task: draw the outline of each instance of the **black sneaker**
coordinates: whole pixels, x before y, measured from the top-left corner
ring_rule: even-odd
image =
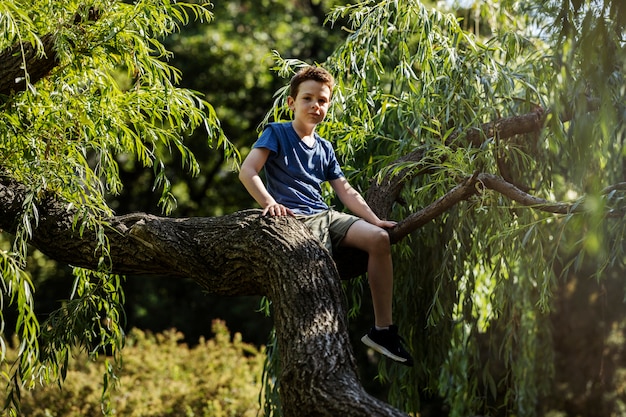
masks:
[[[388,329],[378,330],[372,327],[368,333],[362,337],[361,341],[366,345],[395,361],[407,366],[413,366],[413,360],[410,354],[403,347],[404,340],[398,335],[398,329],[396,325],[391,325]]]

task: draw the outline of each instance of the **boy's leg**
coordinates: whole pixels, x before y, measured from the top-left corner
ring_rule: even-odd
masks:
[[[413,359],[403,346],[404,341],[398,334],[398,328],[393,324],[392,311],[393,287],[393,268],[389,236],[387,231],[362,220],[358,220],[349,228],[340,245],[354,247],[366,251],[369,257],[368,262],[368,280],[371,292],[375,317],[375,326],[361,339],[363,343],[393,360],[408,366],[413,366]]]
[[[348,230],[341,243],[342,246],[354,247],[368,252],[368,279],[373,303],[375,319],[375,325],[379,327],[387,327],[393,323],[392,312],[393,286],[393,268],[389,237],[388,232],[363,220],[357,220]]]

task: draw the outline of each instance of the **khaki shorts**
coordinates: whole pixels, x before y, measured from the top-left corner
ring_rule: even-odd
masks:
[[[330,209],[320,213],[309,215],[296,215],[297,219],[304,222],[316,237],[317,236],[329,252],[332,253],[333,248],[337,248],[345,236],[348,230],[356,221],[360,220],[359,217]]]

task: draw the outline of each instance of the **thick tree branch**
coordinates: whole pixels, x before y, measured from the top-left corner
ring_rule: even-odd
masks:
[[[177,279],[188,278],[195,280],[211,293],[225,295],[258,295],[264,292],[253,279],[257,274],[250,270],[256,262],[264,262],[253,258],[254,253],[249,248],[264,245],[263,230],[257,229],[260,210],[249,210],[217,218],[205,218],[201,217],[177,219],[138,213],[116,216],[105,220],[106,234],[111,258],[115,260],[111,265],[110,272],[120,274],[147,275],[167,275]],[[72,226],[76,212],[54,198],[43,198],[38,207],[39,218],[31,240],[31,244],[50,257],[62,263],[94,270],[98,267],[101,252],[98,248],[96,234],[90,230],[85,230],[82,235]],[[24,202],[29,191],[24,185],[0,174],[0,228],[12,234],[17,230]],[[362,253],[344,252],[337,262],[338,269],[351,276],[355,259],[365,260]],[[220,246],[225,239],[240,247],[241,252],[237,257],[232,253],[227,256],[220,253]],[[232,279],[224,282],[221,278],[226,262]]]
[[[225,295],[265,294],[273,301],[275,324],[282,357],[281,392],[285,415],[336,416],[399,416],[403,414],[366,394],[359,382],[347,332],[347,316],[338,272],[328,253],[303,224],[292,218],[260,216],[260,210],[250,210],[216,218],[191,218],[173,219],[137,213],[109,218],[106,226],[112,273],[161,274],[176,279],[192,279],[208,292]],[[94,233],[89,230],[80,235],[72,226],[73,211],[50,196],[38,204],[39,220],[32,236],[32,243],[45,253],[62,262],[93,269],[97,268],[100,255]],[[581,205],[550,202],[530,195],[492,174],[477,174],[465,180],[427,207],[401,221],[390,234],[394,243],[456,205],[487,189],[497,192],[522,205],[557,214],[575,213],[583,210]],[[0,228],[15,233],[28,191],[22,184],[0,175]],[[626,189],[626,184],[617,184],[605,189],[606,193]]]
[[[264,245],[262,227],[257,220],[259,216],[257,211],[248,211],[218,218],[191,218],[175,219],[137,213],[106,219],[105,227],[109,252],[111,260],[110,272],[120,274],[155,275],[166,275],[176,279],[189,278],[197,282],[206,290],[214,294],[229,295],[257,295],[265,292],[257,269],[251,266],[263,261],[254,258],[258,254],[249,247]],[[38,206],[39,219],[31,237],[31,244],[53,259],[63,263],[97,270],[102,252],[98,247],[96,233],[92,230],[85,229],[82,234],[73,227],[73,220],[76,212],[53,198],[45,198]],[[12,234],[16,231],[27,191],[24,186],[5,177],[0,177],[0,227]],[[223,253],[221,245],[224,240],[233,241],[228,254]],[[223,279],[224,271],[228,271],[228,279]]]
[[[281,354],[281,401],[285,416],[406,416],[366,393],[359,381],[347,329],[347,315],[339,275],[329,254],[302,223],[292,218],[261,216],[259,210],[249,210],[217,218],[199,218],[171,219],[139,213],[111,218],[106,230],[110,251],[111,271],[121,273],[163,274],[174,279],[191,278],[207,292],[225,295],[263,294],[271,298],[278,342]],[[52,198],[46,198],[38,206],[39,220],[32,236],[32,244],[59,261],[93,269],[97,267],[99,255],[94,234],[90,231],[80,234],[72,228],[73,210]],[[0,227],[10,232],[15,231],[27,191],[21,184],[0,175]]]

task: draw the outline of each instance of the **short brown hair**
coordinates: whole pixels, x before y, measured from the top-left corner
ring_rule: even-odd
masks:
[[[300,84],[306,81],[311,80],[323,83],[329,87],[331,94],[334,86],[334,78],[326,69],[316,66],[308,66],[299,70],[292,78],[290,84],[290,96],[294,98],[297,96]]]

